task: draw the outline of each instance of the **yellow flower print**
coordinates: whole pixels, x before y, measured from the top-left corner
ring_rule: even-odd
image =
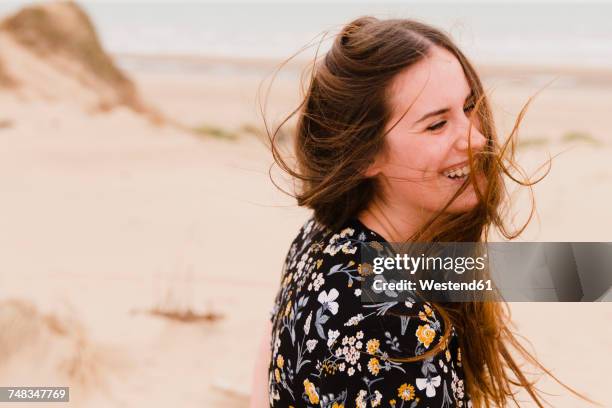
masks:
[[[425,304],[424,306],[425,312],[427,316],[432,317],[433,315],[433,311],[429,306]]]
[[[289,313],[291,309],[292,302],[290,299],[287,304],[284,312],[284,316],[287,316]]]
[[[373,242],[369,242],[369,246],[372,248],[380,251],[384,249],[383,245],[376,241],[371,241]]]
[[[398,395],[402,400],[407,401],[411,400],[413,399],[415,395],[415,390],[413,385],[404,383],[398,389]]]
[[[419,316],[420,320],[425,321],[429,320],[428,319],[428,317],[433,317],[434,314],[432,308],[427,305],[423,305],[424,311],[425,312],[421,311],[419,312]]]
[[[396,404],[396,400],[395,399],[391,399],[389,402],[389,403],[393,408]]]
[[[373,274],[373,268],[371,264],[368,263],[358,264],[358,274],[361,276],[367,276]]]
[[[305,379],[303,383],[304,385],[305,391],[308,397],[311,404],[318,404],[319,402],[319,397],[316,391],[314,384],[312,383],[307,379]]]
[[[424,344],[425,348],[428,348],[432,341],[434,340],[435,336],[435,331],[427,324],[425,325],[420,325],[417,330],[416,333],[417,336],[419,341]]]
[[[322,370],[328,374],[333,374],[335,373],[337,369],[337,365],[336,364],[332,362],[324,361],[322,364]]]
[[[449,361],[451,360],[451,355],[449,350],[447,349],[445,353],[445,356],[448,362]]]
[[[284,360],[283,356],[279,354],[277,357],[277,366],[282,369],[284,364]]]
[[[375,354],[379,349],[380,343],[378,339],[370,339],[366,344],[366,348],[368,353],[371,354]]]
[[[344,405],[342,404],[337,403],[339,402],[334,402],[332,406],[332,408],[344,408]]]
[[[316,269],[319,269],[321,266],[323,262],[322,258],[321,260],[320,258],[318,261],[317,259],[316,265]]]
[[[278,368],[276,368],[274,372],[275,374],[275,376],[276,382],[280,382],[281,378],[280,377],[280,372]]]
[[[376,358],[371,358],[369,361],[367,366],[369,371],[373,374],[377,376],[380,370],[380,364],[378,359]]]

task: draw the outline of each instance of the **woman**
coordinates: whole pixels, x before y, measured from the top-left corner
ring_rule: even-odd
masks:
[[[361,282],[366,272],[360,263],[359,245],[365,241],[394,242],[414,241],[485,242],[491,227],[496,227],[510,240],[523,230],[512,233],[503,226],[501,205],[505,195],[501,173],[509,174],[506,163],[512,163],[514,132],[503,147],[498,146],[489,105],[475,69],[446,35],[431,27],[411,20],[381,20],[364,16],[345,26],[322,61],[315,66],[307,94],[299,111],[295,143],[296,169],[285,163],[272,136],[272,150],[277,164],[301,182],[297,203],[315,211],[299,232],[289,250],[271,317],[271,338],[266,342],[268,404],[275,407],[464,407],[505,406],[515,398],[516,387],[521,388],[541,407],[544,401],[515,358],[517,354],[548,373],[517,341],[511,331],[507,311],[500,302],[441,304],[424,301],[370,304],[360,302]],[[514,179],[524,185],[533,184]]]

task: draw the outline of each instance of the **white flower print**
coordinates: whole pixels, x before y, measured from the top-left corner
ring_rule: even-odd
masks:
[[[328,293],[322,290],[317,299],[324,307],[331,311],[333,315],[337,314],[339,305],[334,301],[338,298],[339,294],[338,289],[332,288]]]
[[[441,369],[443,369],[446,374],[448,372],[448,368],[447,366],[441,358],[439,361],[439,365]]]
[[[311,351],[314,350],[314,349],[318,341],[319,340],[313,339],[311,339],[306,342],[307,351],[309,352],[313,352]]]
[[[314,286],[315,291],[318,291],[320,287],[324,284],[325,281],[322,273],[318,273],[316,276],[316,278],[313,283],[313,288]]]
[[[301,257],[300,260],[297,265],[297,273],[300,274],[305,266],[307,265],[309,259],[309,254],[308,253],[304,253]]]
[[[347,345],[345,345],[337,350],[336,351],[336,356],[338,356],[338,350],[342,350],[340,356],[344,355],[345,361],[352,365],[356,364],[359,358],[360,354],[356,347],[350,343]],[[343,340],[343,344],[346,344],[347,337],[345,336]],[[352,337],[352,338],[354,342],[354,337]]]
[[[357,250],[357,245],[352,246],[350,241],[348,239],[344,242],[340,244],[336,243],[339,239],[343,239],[354,234],[354,229],[350,228],[346,228],[338,234],[334,234],[330,239],[328,244],[323,252],[334,256],[340,251],[345,254],[355,254]]]
[[[352,236],[354,233],[354,229],[350,228],[345,228],[340,232],[340,236],[341,238],[345,238],[348,235]]]
[[[441,385],[441,378],[439,375],[435,377],[419,378],[416,379],[416,385],[419,390],[426,389],[426,396],[431,398],[435,396],[436,392],[435,388]]]
[[[311,323],[312,313],[313,312],[310,312],[304,324],[304,332],[307,336],[309,333]]]
[[[273,355],[275,358],[278,352],[279,346],[280,348],[281,341],[279,337],[276,337],[275,340],[273,350]]]
[[[343,244],[341,249],[343,253],[348,254],[355,254],[358,248],[357,246],[353,246],[352,248],[349,248],[351,244],[347,242],[347,243]]]
[[[459,379],[455,371],[453,369],[452,372],[452,377],[451,388],[453,392],[454,396],[456,400],[462,400],[464,396],[464,385],[463,380]]]
[[[374,393],[375,395],[374,399],[372,399],[371,404],[372,407],[376,407],[380,405],[382,398],[382,394],[377,390],[376,389]]]
[[[359,297],[360,295],[361,297],[361,290],[360,288],[356,288],[354,292],[355,296]]]
[[[363,314],[360,313],[350,318],[344,325],[347,326],[351,326],[356,325],[362,320],[364,319]]]
[[[330,346],[334,343],[339,335],[340,334],[338,330],[334,330],[330,329],[328,331],[328,336],[327,345]]]
[[[315,222],[311,219],[312,220],[307,221],[303,229],[302,238],[303,239],[310,233]]]
[[[366,402],[364,399],[367,395],[367,391],[365,390],[360,390],[357,397],[355,401],[357,408],[366,408]]]

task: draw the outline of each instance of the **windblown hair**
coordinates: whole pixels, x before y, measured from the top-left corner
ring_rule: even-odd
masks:
[[[316,220],[333,230],[360,213],[380,191],[378,178],[364,176],[365,171],[375,156],[385,148],[385,137],[391,116],[389,93],[392,81],[397,74],[425,58],[433,46],[445,48],[459,60],[477,102],[474,111],[481,132],[488,141],[483,152],[469,153],[471,175],[477,166],[484,173],[488,181],[483,192],[472,178],[468,179],[445,207],[412,237],[406,237],[406,241],[431,242],[486,242],[492,228],[497,228],[506,239],[514,239],[522,233],[534,215],[533,193],[530,216],[522,227],[510,232],[504,222],[508,193],[503,180],[504,174],[516,183],[530,188],[548,173],[536,180],[530,180],[515,163],[514,158],[517,130],[531,99],[525,105],[518,116],[514,128],[504,144],[499,144],[489,103],[476,70],[447,35],[423,23],[406,19],[379,20],[373,17],[361,17],[346,25],[336,37],[330,50],[314,65],[309,86],[301,105],[272,132],[266,126],[275,163],[299,183],[298,191],[294,193],[299,205],[312,209]],[[541,392],[524,372],[514,356],[518,356],[550,376],[580,398],[588,399],[556,379],[514,336],[508,305],[501,302],[435,303],[448,327],[453,326],[458,331],[467,389],[475,407],[506,407],[511,400],[518,405],[516,394],[519,388],[524,389],[539,407],[544,407]],[[283,157],[277,139],[281,127],[297,114],[297,125],[294,136],[295,166]],[[445,210],[469,184],[473,184],[479,199],[478,206],[464,213],[448,215]]]

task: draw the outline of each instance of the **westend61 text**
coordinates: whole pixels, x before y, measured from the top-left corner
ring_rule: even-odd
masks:
[[[418,281],[419,282],[420,290],[425,291],[485,291],[483,290],[492,291],[493,289],[491,280],[473,280],[470,282],[454,282],[450,281],[442,282],[438,282],[434,280],[427,280],[423,279]],[[375,291],[384,291],[388,290],[395,291],[416,291],[416,282],[412,281],[404,280],[388,282],[381,280],[374,280],[372,286]]]

